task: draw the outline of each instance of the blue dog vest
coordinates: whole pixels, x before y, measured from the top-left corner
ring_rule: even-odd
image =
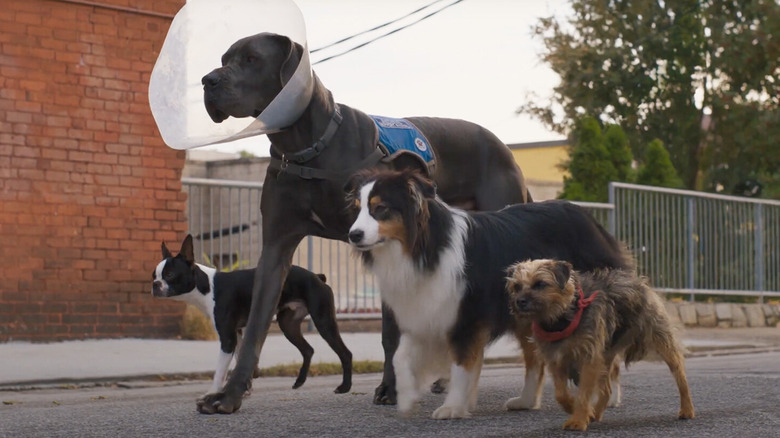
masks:
[[[402,154],[411,154],[416,157],[427,171],[429,176],[433,175],[435,168],[435,158],[429,142],[423,134],[409,120],[370,115],[377,127],[378,135],[378,143],[385,153],[385,161],[390,161]]]

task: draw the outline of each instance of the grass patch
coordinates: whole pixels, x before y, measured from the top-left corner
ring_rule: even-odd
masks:
[[[260,369],[260,377],[297,377],[301,365],[300,363],[291,363]],[[309,372],[309,376],[338,375],[342,374],[342,366],[338,363],[312,363]],[[383,363],[379,361],[355,361],[353,364],[353,374],[378,373],[383,371]]]
[[[210,319],[192,305],[187,304],[180,325],[180,335],[182,339],[189,340],[217,340],[218,338]]]

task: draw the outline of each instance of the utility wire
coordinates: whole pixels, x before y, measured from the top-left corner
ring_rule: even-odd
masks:
[[[312,65],[316,65],[333,59],[347,54],[358,49],[366,46],[378,40],[386,37],[412,26],[433,16],[452,6],[453,6],[465,0],[456,0],[456,1],[443,7],[424,16],[406,25],[381,35],[351,48],[345,51],[314,62]],[[424,9],[428,6],[421,8]],[[350,39],[350,37],[345,39]],[[364,33],[369,31],[365,31]]]
[[[444,0],[436,0],[411,12],[403,16],[379,25],[370,29],[362,31],[334,42],[318,48],[309,51],[313,54],[317,52],[337,45],[364,34],[372,32],[388,26],[406,18],[415,14],[432,6],[437,3],[439,3]]]

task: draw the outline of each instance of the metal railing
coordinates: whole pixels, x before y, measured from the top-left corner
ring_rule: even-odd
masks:
[[[608,230],[625,243],[636,259],[639,272],[648,277],[660,291],[688,294],[746,295],[763,297],[780,295],[780,202],[619,183],[611,183],[609,203],[576,203],[587,209]],[[184,191],[188,193],[188,230],[195,237],[194,246],[197,261],[224,270],[254,267],[259,259],[262,243],[260,208],[262,184],[240,181],[182,178]],[[365,271],[346,243],[308,236],[296,251],[293,262],[312,271],[325,274],[334,292],[337,311],[340,315],[375,316],[382,304],[373,276]]]
[[[578,202],[572,202],[584,208],[606,229],[611,233],[614,234],[614,225],[613,221],[614,217],[614,205],[609,203],[585,202]]]
[[[612,230],[615,236],[626,243],[636,260],[638,271],[650,278],[654,286],[662,291],[689,294],[692,300],[694,294],[731,295],[768,296],[780,296],[780,202],[622,183],[611,183],[609,189],[610,203],[615,206],[611,223],[615,225]]]
[[[194,250],[197,262],[228,271],[255,267],[260,257],[262,242],[260,205],[263,183],[193,178],[182,178],[183,189],[188,195],[187,217],[189,233],[193,235]],[[374,316],[380,311],[381,302],[373,277],[364,270],[360,261],[354,257],[348,243],[308,236],[299,246],[293,258],[293,263],[317,273],[323,273],[334,292],[336,310],[342,314],[348,313],[354,316],[370,315]]]

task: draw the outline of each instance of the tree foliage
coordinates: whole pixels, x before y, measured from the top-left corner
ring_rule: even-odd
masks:
[[[584,117],[579,122],[574,132],[569,160],[560,166],[569,173],[564,179],[564,188],[559,198],[579,201],[606,202],[608,197],[608,183],[617,179],[619,173],[615,166],[613,157],[608,147],[598,121],[590,117]],[[612,133],[612,137],[619,137],[619,134]]]
[[[773,184],[772,176],[780,166],[780,2],[775,0],[572,0],[573,16],[568,20],[551,17],[540,19],[533,31],[545,43],[542,58],[562,79],[548,100],[533,97],[517,111],[534,115],[556,131],[567,134],[575,128],[576,120],[586,114],[594,115],[601,121],[622,126],[635,157],[641,156],[644,146],[658,138],[665,146],[686,187],[730,190],[742,180],[751,178]]]
[[[610,156],[611,161],[616,171],[615,181],[629,182],[633,180],[634,176],[632,167],[634,159],[632,152],[629,146],[628,139],[623,129],[617,125],[607,125],[604,130],[604,142]]]
[[[645,147],[638,173],[633,170],[634,157],[628,145],[627,137],[621,126],[608,124],[603,129],[595,118],[587,116],[579,120],[572,134],[569,159],[559,166],[568,173],[564,178],[564,187],[559,198],[577,201],[608,202],[608,185],[610,181],[628,182],[665,187],[676,188],[682,187],[682,183],[672,163],[668,152],[660,140],[655,139]]]
[[[677,188],[682,187],[682,182],[673,166],[668,152],[660,140],[656,139],[648,144],[644,154],[643,163],[639,169],[636,182],[640,184],[664,187]]]

